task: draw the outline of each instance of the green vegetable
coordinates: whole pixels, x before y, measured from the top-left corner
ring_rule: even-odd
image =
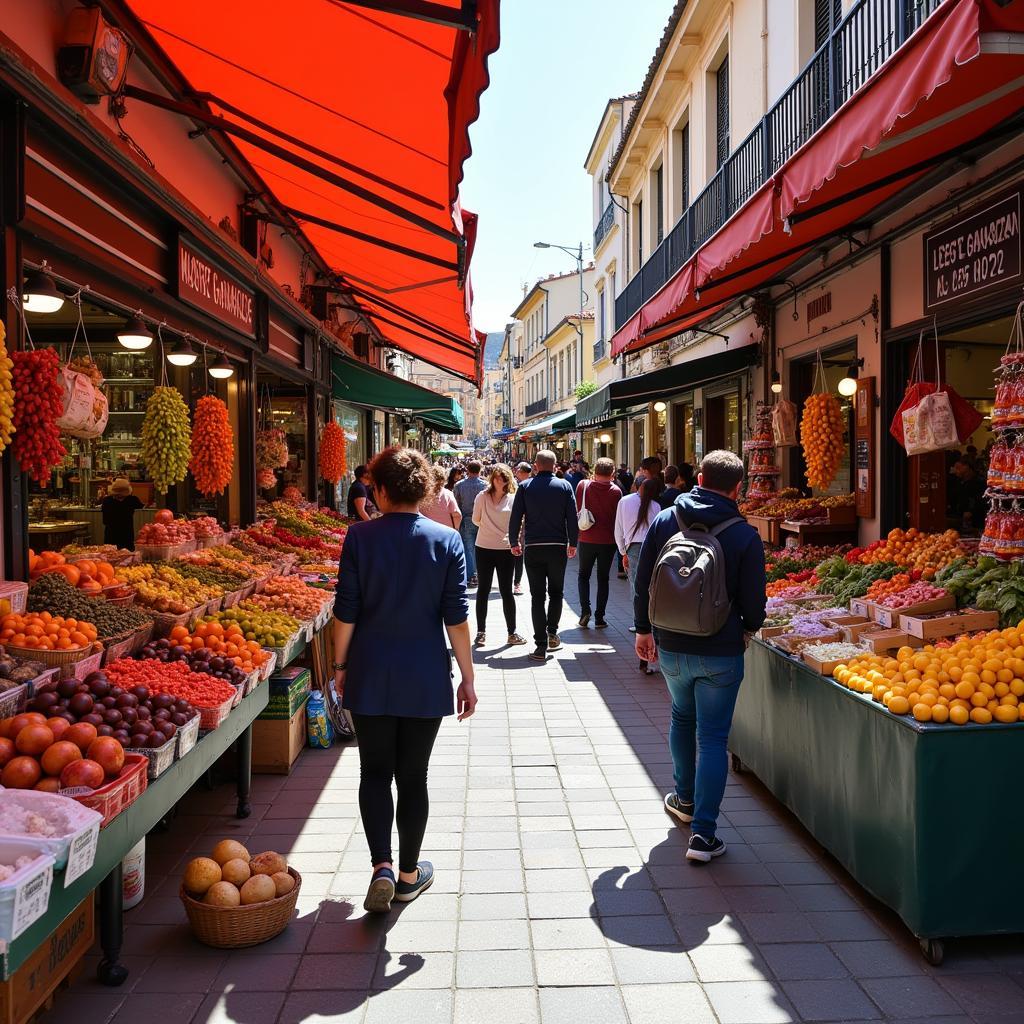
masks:
[[[970,606],[984,610],[997,611],[1000,616],[1000,626],[1004,628],[1017,625],[1024,617],[1024,565],[1020,561],[1002,562],[987,555],[976,559],[961,558],[947,566],[937,575],[936,583],[946,589],[956,597],[959,606]]]
[[[850,600],[864,596],[873,582],[879,579],[889,579],[904,570],[892,563],[875,563],[867,565],[857,563],[849,564],[843,556],[836,556],[822,563],[817,569],[820,582],[819,591],[824,594],[830,594],[836,598],[836,604],[847,604]]]

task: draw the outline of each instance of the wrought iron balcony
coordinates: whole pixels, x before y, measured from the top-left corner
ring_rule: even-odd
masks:
[[[943,0],[859,0],[780,98],[730,156],[615,300],[615,323],[618,328],[648,301],[705,241],[713,235],[824,124],[913,33]]]
[[[615,205],[610,201],[605,208],[594,232],[594,251],[598,248],[613,226],[615,221]]]
[[[548,411],[548,399],[545,397],[526,405],[525,412],[526,419]]]

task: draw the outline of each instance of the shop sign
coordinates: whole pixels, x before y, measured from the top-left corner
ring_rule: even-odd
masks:
[[[210,259],[196,248],[184,237],[180,236],[178,240],[178,270],[177,277],[178,297],[208,313],[235,330],[251,338],[256,338],[256,292],[218,269]]]
[[[937,230],[924,236],[925,284],[924,309],[931,312],[944,308],[949,304],[977,297],[1022,282],[1021,189],[965,214]]]

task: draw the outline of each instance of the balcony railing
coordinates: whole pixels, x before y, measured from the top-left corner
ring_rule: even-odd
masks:
[[[834,114],[937,8],[943,0],[859,0],[786,91],[715,174],[615,300],[615,327],[621,326],[669,280],[705,241],[713,235]]]
[[[602,214],[600,219],[594,232],[594,251],[598,248],[613,226],[615,218],[615,207],[613,203],[609,202]]]
[[[525,411],[526,419],[536,415],[544,413],[548,410],[548,399],[545,397],[526,405]]]

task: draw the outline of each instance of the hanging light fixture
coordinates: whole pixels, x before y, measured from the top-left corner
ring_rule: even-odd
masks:
[[[659,413],[666,411],[667,407],[665,401],[658,401],[654,403],[654,410]]]
[[[118,341],[125,348],[131,350],[143,350],[149,347],[153,340],[153,334],[142,318],[142,311],[138,310],[135,315],[128,320],[125,326],[117,332]]]
[[[783,389],[781,377],[777,370],[773,372],[771,384],[771,391],[775,394],[781,394]]]
[[[191,366],[196,362],[198,355],[193,349],[190,343],[188,335],[176,342],[172,349],[167,353],[166,357],[167,361],[173,365],[184,367]]]
[[[47,264],[44,260],[41,268],[37,270],[31,270],[26,275],[22,296],[22,304],[24,311],[45,314],[55,313],[60,310],[65,300],[64,295],[57,289],[54,279],[47,271]]]
[[[839,382],[837,388],[840,395],[847,398],[853,397],[856,393],[857,389],[857,380],[859,369],[863,364],[863,358],[860,359],[854,358],[849,365],[846,375]]]
[[[234,368],[222,352],[216,361],[209,366],[208,372],[210,376],[216,379],[226,379],[231,377],[234,373]]]
[[[602,433],[599,437],[600,443],[605,444],[610,443],[612,439],[610,434],[606,433]]]

